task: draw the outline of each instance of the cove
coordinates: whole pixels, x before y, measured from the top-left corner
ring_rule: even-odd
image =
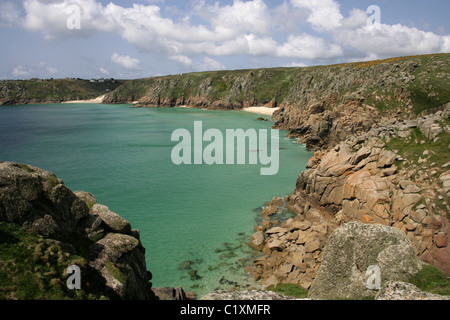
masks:
[[[209,129],[203,133],[202,126],[202,121],[194,121],[194,137],[192,137],[189,131],[183,128],[177,129],[172,133],[171,140],[179,142],[172,150],[171,157],[173,163],[177,165],[184,164],[191,164],[224,165],[246,164],[246,159],[248,159],[248,164],[254,165],[258,164],[258,159],[262,165],[269,165],[269,167],[259,169],[261,175],[274,175],[278,172],[279,166],[279,130],[270,130],[271,134],[270,145],[270,157],[268,149],[268,130],[262,129],[258,133],[253,128],[246,131],[242,129],[227,129],[225,138],[220,130],[216,129]],[[205,141],[211,142],[206,147],[202,146]],[[190,159],[194,149],[194,162]],[[237,157],[235,160],[235,153]]]
[[[285,196],[293,191],[298,176],[305,167],[311,155],[305,148],[287,137],[287,132],[279,131],[279,169],[276,175],[266,176],[260,174],[260,167],[247,164],[215,166],[203,165],[175,165],[171,160],[171,152],[178,142],[171,141],[171,133],[178,128],[190,128],[195,121],[202,121],[204,131],[213,128],[221,131],[225,135],[227,129],[241,129],[267,130],[271,128],[272,122],[256,121],[259,116],[241,111],[214,111],[179,108],[162,109],[132,108],[127,105],[77,104],[0,106],[0,161],[13,161],[33,165],[55,173],[73,191],[81,190],[93,193],[99,203],[106,205],[129,221],[133,228],[140,230],[141,240],[146,250],[147,267],[153,274],[152,282],[154,287],[181,286],[186,291],[195,291],[199,297],[213,290],[241,284],[246,278],[244,267],[245,260],[253,251],[246,245],[254,231],[258,210],[275,196]]]

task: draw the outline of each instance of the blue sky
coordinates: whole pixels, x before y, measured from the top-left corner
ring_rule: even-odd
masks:
[[[198,1],[154,0],[26,0],[22,1],[0,0],[0,36],[3,44],[0,53],[0,79],[55,78],[71,77],[90,78],[111,77],[125,79],[210,70],[300,66],[380,59],[395,56],[446,52],[450,52],[450,25],[448,17],[450,10],[450,1],[446,0],[279,0],[202,0]],[[379,20],[367,20],[375,17],[375,11],[367,12],[368,6],[376,5],[379,9]]]

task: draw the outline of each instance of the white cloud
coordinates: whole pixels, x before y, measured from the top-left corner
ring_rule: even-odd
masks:
[[[203,60],[203,62],[197,63],[195,65],[195,69],[197,70],[204,71],[208,71],[225,70],[226,68],[224,65],[217,61],[209,57],[205,57]]]
[[[335,40],[338,42],[364,54],[374,54],[380,56],[405,55],[422,54],[444,52],[448,52],[448,47],[446,43],[446,37],[439,36],[431,32],[427,32],[397,24],[398,25],[390,25],[382,24],[377,27],[367,26],[352,29],[346,28],[340,30],[335,33]]]
[[[171,56],[170,59],[179,63],[183,65],[188,66],[192,65],[192,60],[186,56],[182,55],[174,55],[176,56]]]
[[[95,4],[95,0],[79,0],[80,3],[68,0],[55,1],[35,0],[26,0],[22,3],[26,13],[22,20],[23,27],[31,31],[39,31],[43,33],[45,39],[52,40],[69,37],[75,34],[79,37],[82,33],[85,36],[90,34],[94,30],[87,22],[88,18],[92,19],[91,8]],[[84,22],[83,29],[75,31],[68,28],[66,23],[73,13],[70,9],[70,7],[77,3],[76,5],[80,10],[81,15],[79,19]]]
[[[299,36],[289,36],[288,41],[278,48],[277,49],[277,56],[281,57],[285,57],[303,59],[307,59],[311,60],[319,58],[334,58],[339,57],[343,55],[343,51],[341,47],[333,43],[329,43],[325,39],[312,36],[308,34],[303,34]]]
[[[99,70],[102,74],[108,75],[111,73],[109,71],[102,67],[100,67]]]
[[[7,26],[12,26],[17,24],[21,20],[19,11],[18,10],[12,2],[2,1],[0,1],[0,26],[4,25]]]
[[[251,33],[261,36],[265,35],[269,32],[270,18],[266,4],[261,0],[243,1],[239,0],[235,0],[232,5],[221,6],[216,2],[214,6],[205,6],[203,2],[196,6],[196,13],[201,16],[210,23],[215,33],[216,39],[231,39],[244,33]]]
[[[344,17],[337,0],[286,0],[270,10],[264,0],[235,0],[224,3],[203,0],[195,2],[195,6],[183,13],[178,10],[177,19],[169,17],[167,9],[164,16],[160,9],[165,0],[150,0],[143,4],[134,4],[126,7],[120,2],[104,4],[98,0],[23,0],[24,16],[20,17],[19,12],[12,3],[0,0],[0,24],[20,20],[25,29],[42,33],[47,40],[66,39],[77,37],[88,37],[101,32],[107,32],[117,34],[141,52],[159,55],[176,62],[183,68],[210,68],[219,69],[224,66],[211,58],[205,58],[202,62],[200,57],[209,56],[213,57],[245,55],[299,60],[300,63],[312,64],[316,61],[329,61],[398,55],[403,55],[450,51],[450,35],[440,35],[401,25],[381,25],[378,29],[367,27],[367,12],[355,8]],[[140,60],[115,53],[110,60],[130,70],[140,70]],[[80,30],[72,30],[67,27],[67,20],[74,13],[67,9],[75,5],[80,8]],[[19,68],[15,71],[19,74],[27,71]]]
[[[270,37],[258,37],[253,34],[246,34],[238,36],[234,39],[226,41],[217,45],[215,44],[210,44],[206,51],[209,54],[217,56],[244,55],[261,56],[270,56],[274,54],[278,45],[279,44]]]
[[[45,62],[41,61],[34,66],[29,66],[19,65],[14,68],[11,72],[11,76],[18,78],[28,78],[33,77],[38,75],[43,76],[43,75],[52,76],[58,73],[58,71],[55,67],[47,66]]]
[[[310,14],[307,20],[312,25],[315,30],[322,32],[329,32],[341,26],[343,18],[342,14],[340,12],[339,4],[333,0],[292,0],[292,4],[297,7],[310,9]]]
[[[298,62],[291,62],[289,63],[284,65],[283,67],[289,67],[287,68],[296,67],[306,67],[308,66],[304,63]]]
[[[130,56],[124,55],[120,55],[116,53],[115,53],[110,57],[113,62],[118,64],[122,66],[127,69],[133,70],[137,70],[140,69],[140,62],[139,60],[135,58],[131,58]]]
[[[23,66],[19,65],[20,66],[15,67],[11,73],[13,77],[22,78],[29,77],[34,71],[33,69],[27,68]]]

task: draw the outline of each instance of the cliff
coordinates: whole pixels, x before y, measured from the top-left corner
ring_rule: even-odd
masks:
[[[295,284],[309,289],[315,280],[322,261],[322,254],[331,233],[341,225],[353,221],[384,225],[402,230],[411,242],[418,257],[450,274],[448,237],[449,229],[449,147],[450,53],[396,58],[382,60],[327,66],[207,72],[130,81],[106,96],[104,103],[120,103],[137,101],[137,107],[174,107],[184,105],[195,108],[218,109],[240,109],[252,106],[263,106],[277,108],[273,116],[274,128],[289,130],[288,134],[317,152],[299,177],[294,192],[283,199],[275,197],[262,212],[263,222],[257,227],[248,245],[263,254],[248,271],[265,286],[283,283]],[[292,212],[292,219],[280,222],[278,213],[287,211]]]
[[[103,205],[97,203],[93,195],[85,192],[72,192],[54,174],[28,165],[0,161],[0,299],[130,299],[148,300],[156,299],[151,287],[151,273],[146,270],[145,250],[139,239],[139,231],[132,229],[130,223]],[[75,265],[80,269],[80,290],[69,289],[67,285],[69,267]]]
[[[77,79],[32,79],[30,80],[6,80],[0,81],[0,105],[15,105],[26,104],[49,103],[58,103],[66,101],[94,99],[110,91],[115,89],[125,82],[122,80],[115,80],[107,79],[102,82]]]
[[[137,107],[168,107],[185,106],[212,109],[240,109],[252,106],[268,106],[277,109],[273,117],[275,128],[284,129],[316,152],[305,170],[299,176],[292,194],[268,202],[262,213],[262,221],[248,244],[263,254],[248,271],[265,286],[283,283],[299,285],[307,289],[311,288],[319,272],[330,235],[341,226],[353,221],[382,225],[402,231],[410,243],[416,255],[424,261],[450,274],[449,232],[450,144],[450,54],[398,57],[393,59],[329,66],[207,72],[128,81],[105,96],[104,103],[130,103],[138,100]],[[108,226],[109,209],[98,204],[87,210],[70,192],[63,192],[69,201],[54,201],[64,186],[57,178],[36,168],[15,164],[0,164],[6,174],[1,174],[0,187],[12,185],[18,206],[12,205],[10,193],[0,193],[0,220],[38,230],[43,238],[62,245],[48,251],[50,245],[44,239],[44,260],[53,251],[58,257],[69,240],[61,235],[71,234],[82,241],[67,246],[75,253],[91,253],[89,257],[83,256],[84,266],[100,280],[102,290],[93,291],[93,295],[104,292],[105,284],[115,296],[134,297],[138,294],[149,294],[148,286],[128,292],[129,285],[124,285],[124,279],[140,278],[139,283],[149,283],[142,260],[143,252],[136,232],[120,219],[121,228]],[[119,247],[138,259],[131,263],[139,270],[136,276],[128,276],[132,271],[119,262],[122,258]],[[70,204],[59,215],[66,217],[70,211],[75,216],[66,221],[53,214],[63,203]],[[1,237],[6,238],[13,232],[19,238],[20,231],[8,231],[13,227],[2,224]],[[291,218],[283,222],[279,213],[291,212]],[[90,195],[78,193],[90,203]],[[17,178],[5,180],[11,173]]]
[[[434,109],[450,100],[450,90],[448,84],[450,69],[450,54],[402,57],[383,60],[327,66],[320,66],[301,68],[283,68],[204,72],[134,80],[127,82],[105,96],[104,103],[129,103],[137,101],[139,107],[166,107],[187,106],[196,108],[219,109],[241,109],[246,107],[261,106],[280,108],[274,113],[275,128],[289,130],[291,135],[298,138],[312,148],[324,148],[335,144],[356,133],[365,132],[383,117],[393,117],[406,119]]]
[[[262,222],[250,240],[249,245],[264,254],[249,271],[264,285],[275,285],[279,283],[293,283],[308,289],[313,287],[324,261],[324,251],[331,246],[329,237],[338,227],[353,221],[386,226],[401,230],[411,244],[414,252],[421,260],[450,274],[449,218],[450,176],[450,154],[448,150],[450,143],[450,103],[442,111],[408,120],[391,119],[380,122],[368,131],[351,137],[327,149],[317,151],[305,170],[299,175],[294,192],[283,200],[275,197],[262,211]],[[280,213],[287,210],[293,214],[288,220],[280,221]],[[401,264],[405,262],[399,252],[390,265]],[[367,261],[363,259],[356,266],[361,273]],[[362,240],[353,245],[360,248],[364,246]],[[347,283],[356,277],[348,274]],[[383,237],[377,242],[384,243]],[[341,255],[346,256],[342,250]]]

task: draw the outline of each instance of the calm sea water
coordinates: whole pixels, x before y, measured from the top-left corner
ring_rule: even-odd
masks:
[[[171,160],[171,150],[178,143],[171,141],[172,132],[179,128],[185,128],[193,132],[194,121],[203,121],[204,131],[208,128],[227,129],[270,129],[272,122],[256,121],[257,115],[239,111],[215,111],[184,109],[135,109],[126,105],[74,104],[0,106],[0,160],[30,164],[55,173],[72,191],[81,190],[93,193],[97,200],[122,216],[141,232],[141,240],[146,250],[147,267],[153,274],[153,286],[181,286],[188,291],[196,291],[200,296],[212,290],[243,282],[246,277],[243,264],[252,252],[247,245],[256,223],[257,209],[276,196],[285,196],[293,191],[298,174],[304,169],[311,154],[301,145],[286,137],[286,132],[280,132],[280,168],[278,174],[273,176],[260,176],[261,165],[174,165]]]

